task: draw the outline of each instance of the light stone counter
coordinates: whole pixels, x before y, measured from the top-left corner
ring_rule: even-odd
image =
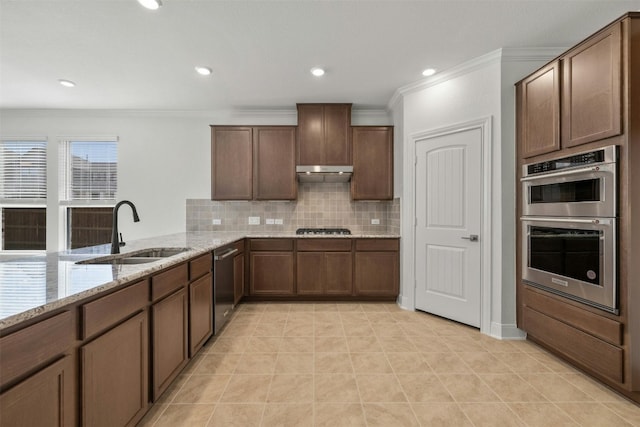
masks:
[[[190,248],[180,254],[149,263],[112,265],[108,264],[75,264],[79,261],[109,255],[110,245],[104,245],[37,256],[0,260],[0,330],[83,299],[94,296],[123,284],[146,276],[175,264],[205,253],[246,237],[251,238],[398,238],[398,235],[383,234],[369,235],[343,235],[335,236],[295,235],[295,233],[242,233],[220,232],[186,232],[128,242],[121,249],[121,253],[133,252],[141,249],[165,247]]]

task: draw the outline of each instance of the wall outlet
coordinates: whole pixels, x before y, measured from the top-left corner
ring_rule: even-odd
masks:
[[[220,225],[222,224],[222,220],[217,218],[215,218],[212,220],[212,224],[215,225]]]
[[[374,225],[380,225],[380,219],[371,219],[371,224]]]
[[[248,217],[248,224],[251,225],[260,225],[260,217]]]
[[[278,225],[283,225],[283,219],[281,218],[279,219],[275,219],[275,224]]]
[[[273,225],[274,223],[274,219],[270,218],[267,218],[265,221],[267,225]]]

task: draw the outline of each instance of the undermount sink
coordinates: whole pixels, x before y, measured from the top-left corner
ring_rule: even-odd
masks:
[[[173,256],[189,250],[191,248],[150,248],[121,254],[111,255],[95,258],[79,261],[75,264],[95,264],[128,265],[149,263]]]

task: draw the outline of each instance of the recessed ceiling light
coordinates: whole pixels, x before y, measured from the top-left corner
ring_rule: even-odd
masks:
[[[200,66],[196,66],[195,69],[198,73],[204,76],[207,76],[212,74],[212,72],[211,68]]]
[[[161,0],[138,0],[139,3],[144,7],[151,10],[157,10],[162,4]]]
[[[310,70],[311,74],[317,77],[323,76],[325,74],[325,70],[321,68],[317,67],[315,67]]]
[[[436,69],[432,68],[426,68],[422,73],[422,75],[426,77],[434,75],[436,73]]]
[[[71,88],[76,86],[76,84],[72,81],[64,79],[59,79],[58,82],[63,86]]]

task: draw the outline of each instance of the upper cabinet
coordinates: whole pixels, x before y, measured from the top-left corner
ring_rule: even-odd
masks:
[[[603,139],[621,134],[622,128],[621,114],[622,110],[621,87],[622,76],[621,57],[622,49],[621,22],[616,22],[585,41],[517,84],[519,115],[520,154],[523,159]]]
[[[351,165],[350,135],[351,121],[351,104],[297,104],[298,116],[298,165]]]
[[[562,143],[563,147],[571,147],[621,134],[621,28],[622,22],[617,22],[570,51],[563,57]]]
[[[393,126],[353,126],[352,131],[352,145],[353,175],[351,181],[351,192],[353,200],[388,200],[393,199]]]
[[[240,126],[212,126],[212,173],[212,200],[291,200],[297,198],[297,187],[295,170],[296,128],[291,126],[244,127]]]

